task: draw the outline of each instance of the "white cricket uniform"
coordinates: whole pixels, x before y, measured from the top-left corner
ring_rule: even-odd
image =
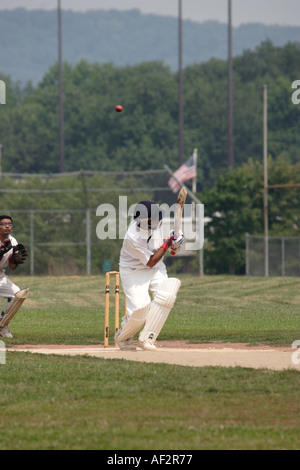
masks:
[[[3,255],[2,259],[0,259],[0,297],[9,298],[11,298],[21,289],[13,283],[8,277],[5,273],[5,267],[6,269],[9,265],[9,258],[13,251],[12,249]],[[11,242],[12,246],[16,246],[18,243],[16,239],[10,235],[9,234],[9,238]],[[2,246],[1,240],[0,242],[0,246]]]
[[[152,300],[149,294],[149,289],[154,294],[157,288],[164,280],[168,278],[166,267],[162,257],[154,267],[150,268],[147,264],[151,256],[160,248],[163,243],[163,233],[161,227],[151,231],[139,228],[135,220],[130,225],[124,239],[120,255],[120,274],[123,288],[126,298],[126,303],[127,313],[129,316],[136,310],[146,307]]]

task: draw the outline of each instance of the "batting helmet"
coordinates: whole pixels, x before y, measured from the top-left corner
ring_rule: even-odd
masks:
[[[161,225],[164,214],[164,210],[160,209],[153,201],[140,201],[136,206],[134,210],[134,218],[142,228],[147,229],[153,230],[157,228]]]

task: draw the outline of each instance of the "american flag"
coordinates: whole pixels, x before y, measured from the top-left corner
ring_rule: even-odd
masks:
[[[195,155],[193,154],[181,167],[174,172],[174,175],[179,182],[183,183],[188,180],[195,178],[196,178],[196,170]],[[173,177],[171,177],[168,182],[168,184],[173,192],[177,192],[180,188],[180,186],[177,182]]]

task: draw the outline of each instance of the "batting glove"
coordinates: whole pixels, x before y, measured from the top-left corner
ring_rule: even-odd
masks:
[[[179,251],[182,245],[184,240],[184,236],[181,230],[177,238],[174,237],[174,231],[172,231],[170,235],[171,235],[172,240],[171,247],[171,251],[176,253],[177,252]]]

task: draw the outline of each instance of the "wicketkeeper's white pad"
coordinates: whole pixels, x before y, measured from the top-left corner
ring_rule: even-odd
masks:
[[[13,297],[5,311],[5,315],[4,316],[0,322],[0,328],[7,326],[20,308],[27,297],[28,296],[29,288],[26,288],[21,290],[16,293],[15,297]]]
[[[149,311],[147,317],[145,325],[139,336],[139,341],[142,342],[149,340],[153,343],[157,338],[167,319],[170,312],[174,305],[181,282],[179,279],[173,278],[168,278],[159,286],[156,292]]]
[[[122,322],[121,329],[117,333],[115,337],[119,341],[123,342],[134,336],[145,324],[147,315],[150,309],[151,303],[150,303],[145,307],[135,311],[130,315],[125,316]]]

